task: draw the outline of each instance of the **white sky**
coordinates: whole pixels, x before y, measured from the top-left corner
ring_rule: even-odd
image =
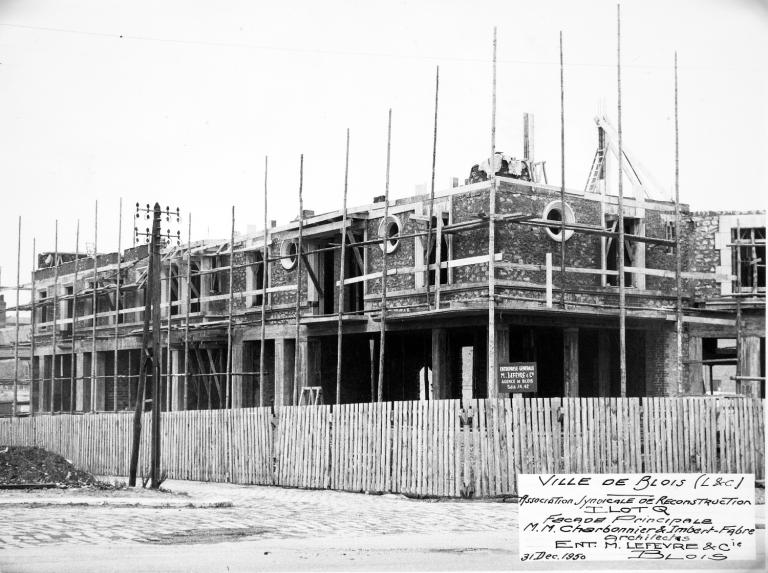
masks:
[[[30,276],[32,236],[39,250],[53,250],[54,219],[59,219],[60,250],[74,250],[76,219],[81,220],[81,249],[93,239],[94,200],[99,199],[99,251],[117,248],[118,200],[124,198],[123,246],[131,245],[135,201],[182,207],[186,237],[186,212],[193,213],[193,238],[229,236],[230,206],[237,206],[237,231],[262,221],[264,155],[270,155],[269,217],[284,223],[297,212],[299,153],[305,153],[305,207],[321,212],[341,208],[345,128],[351,128],[350,205],[367,203],[384,189],[387,108],[393,107],[392,198],[407,196],[430,177],[435,65],[440,65],[441,78],[436,187],[445,188],[452,175],[464,180],[471,166],[488,156],[490,142],[491,37],[494,24],[499,33],[498,149],[522,155],[522,112],[535,113],[537,159],[546,160],[550,184],[560,182],[558,32],[565,33],[566,186],[583,189],[596,145],[595,113],[602,101],[616,123],[616,1],[403,1],[367,3],[335,0],[283,2],[172,0],[0,0],[0,263],[3,286],[16,283],[16,217],[23,216],[22,281]],[[766,63],[768,28],[768,3],[764,0],[625,0],[622,5],[623,119],[625,142],[660,183],[671,190],[674,170],[672,53],[678,49],[680,62],[681,198],[695,209],[764,209],[767,179],[768,129]]]

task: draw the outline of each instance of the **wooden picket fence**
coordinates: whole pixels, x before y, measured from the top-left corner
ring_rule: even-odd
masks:
[[[757,479],[764,479],[764,400],[745,398],[517,398],[512,399],[412,401],[321,406],[282,407],[274,413],[267,408],[162,413],[161,468],[170,478],[355,491],[398,492],[416,496],[481,497],[515,494],[519,473],[717,472],[730,473],[754,473]],[[35,445],[61,454],[78,466],[100,475],[128,475],[133,416],[130,412],[0,419],[0,445]],[[149,414],[144,415],[139,472],[146,476],[149,465]]]

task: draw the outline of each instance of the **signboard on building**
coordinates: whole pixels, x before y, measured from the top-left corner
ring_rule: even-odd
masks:
[[[499,364],[498,387],[499,393],[512,393],[537,392],[537,368],[535,362],[516,362],[512,363]]]

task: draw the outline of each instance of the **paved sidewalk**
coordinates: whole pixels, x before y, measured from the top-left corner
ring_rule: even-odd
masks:
[[[354,493],[179,481],[167,481],[163,487],[188,495],[175,497],[199,507],[103,506],[28,506],[0,504],[0,572],[95,571],[175,571],[416,570],[522,569],[517,552],[517,503],[412,500],[398,495],[366,495]],[[587,563],[581,570],[616,570],[617,562]],[[564,570],[548,564],[526,564],[526,570]],[[200,507],[223,499],[232,503],[227,507]],[[663,570],[669,563],[644,564],[643,569]],[[765,524],[765,506],[758,506],[758,523]],[[675,569],[697,569],[697,565],[675,563]],[[764,543],[760,535],[757,555],[764,555]]]

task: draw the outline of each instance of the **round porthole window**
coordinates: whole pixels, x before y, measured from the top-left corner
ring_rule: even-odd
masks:
[[[388,254],[393,252],[398,248],[400,239],[399,238],[401,231],[401,224],[398,218],[394,216],[389,216],[386,220],[382,220],[379,225],[378,234],[379,239],[386,238],[383,244],[385,244],[387,249],[386,251]]]
[[[286,270],[291,270],[296,266],[297,260],[297,243],[291,240],[283,240],[280,246],[280,255],[281,257],[280,262],[282,267]]]
[[[547,226],[545,229],[550,238],[558,242],[563,240],[561,224],[564,218],[565,223],[575,223],[575,217],[572,209],[566,202],[564,210],[560,201],[553,201],[546,206],[541,217],[547,221],[551,221],[552,225]],[[566,241],[573,235],[574,230],[565,230],[564,237]]]

